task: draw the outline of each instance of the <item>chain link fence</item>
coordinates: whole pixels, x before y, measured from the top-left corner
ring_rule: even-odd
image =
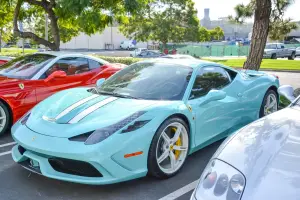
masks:
[[[174,44],[172,45],[168,45],[167,47],[171,53],[171,51],[174,47],[176,49],[178,54],[188,54],[197,57],[215,57],[234,56],[247,56],[249,53],[250,47],[249,45],[245,46],[227,45],[215,45],[211,44],[199,45]],[[285,44],[286,48],[295,48],[300,46],[300,44]]]

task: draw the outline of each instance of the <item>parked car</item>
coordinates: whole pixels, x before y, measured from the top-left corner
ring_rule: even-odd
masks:
[[[93,86],[99,78],[106,78],[113,74],[117,71],[121,69],[124,65],[116,64],[110,64],[104,60],[85,55],[59,52],[49,52],[47,53],[39,53],[17,58],[5,64],[0,67],[0,135],[5,133],[9,128],[15,122],[29,110],[47,97],[61,90],[82,86]]]
[[[12,42],[9,42],[7,43],[2,47],[6,48],[10,48],[14,46],[16,46],[16,44]]]
[[[297,47],[296,50],[296,56],[300,56],[300,47]]]
[[[138,48],[136,49],[130,53],[131,58],[132,57],[135,57],[140,54],[144,51],[147,51],[147,48]]]
[[[144,51],[143,51],[135,57],[139,58],[156,58],[166,55],[157,50],[146,50]]]
[[[174,55],[168,55],[162,56],[162,58],[175,59],[197,59],[193,57],[193,56],[181,54],[176,54]]]
[[[13,59],[12,57],[4,56],[0,56],[0,66],[4,64]]]
[[[125,50],[135,49],[136,47],[136,45],[132,42],[134,41],[130,40],[128,41],[122,41],[120,45],[120,49],[127,49]]]
[[[275,77],[261,72],[251,71],[239,71],[216,63],[192,59],[153,59],[132,64],[120,71],[106,80],[100,79],[96,88],[76,88],[60,92],[41,102],[19,120],[12,128],[12,134],[17,144],[12,151],[13,160],[29,170],[51,178],[85,184],[109,184],[124,181],[141,177],[147,174],[160,178],[167,178],[175,175],[182,167],[188,155],[213,142],[229,135],[243,126],[257,119],[276,111],[278,102],[277,88],[280,82]]]
[[[294,60],[296,56],[296,52],[295,48],[286,48],[284,44],[282,43],[268,43],[265,48],[263,57],[266,58],[276,59],[279,58],[287,58],[290,60]]]
[[[300,155],[299,147],[300,127],[300,95],[290,106],[256,121],[241,129],[235,134],[224,141],[212,158],[203,172],[197,186],[192,195],[191,200],[213,200],[217,199],[238,200],[260,200],[264,199],[281,200],[285,199],[292,200],[298,200],[300,195],[300,190],[298,190],[298,184],[300,180],[300,173],[299,169],[300,165],[299,159]],[[279,93],[283,94],[286,92],[279,88]],[[288,91],[287,99],[292,95]]]
[[[24,48],[31,48],[31,45],[28,43],[24,43]],[[20,47],[18,48],[23,48],[23,44],[22,44],[18,46]]]

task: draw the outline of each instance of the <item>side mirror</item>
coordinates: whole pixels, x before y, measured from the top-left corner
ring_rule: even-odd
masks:
[[[106,78],[102,78],[98,80],[97,79],[96,86],[99,87],[104,83],[105,79]]]
[[[67,76],[66,72],[59,70],[60,71],[56,71],[49,75],[45,80],[45,82],[48,82],[53,79],[58,78],[63,78]]]
[[[278,89],[278,93],[282,96],[284,97],[291,102],[292,102],[297,98],[294,95],[294,90],[292,86],[288,85],[282,85],[284,86],[280,86]]]
[[[210,90],[208,94],[206,95],[204,101],[200,104],[202,105],[206,104],[212,101],[215,101],[224,99],[226,96],[226,92],[219,90]]]

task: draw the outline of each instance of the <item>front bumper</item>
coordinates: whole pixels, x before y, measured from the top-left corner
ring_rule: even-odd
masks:
[[[20,164],[26,169],[50,178],[66,181],[85,184],[92,184],[96,185],[109,184],[125,181],[145,176],[147,173],[147,159],[150,143],[154,133],[151,128],[144,128],[142,132],[137,133],[135,132],[123,134],[115,134],[105,140],[101,144],[91,145],[84,145],[84,143],[78,142],[72,142],[65,138],[52,137],[39,134],[22,125],[17,125],[17,129],[14,125],[12,132],[13,137],[17,144],[12,150],[12,156],[14,161]],[[73,162],[82,162],[98,171],[101,176],[94,177],[83,175],[75,175],[71,173],[56,169],[50,164],[49,159],[67,159]],[[141,150],[143,154],[135,157],[125,158],[124,155],[130,153],[136,152]]]
[[[265,54],[264,53],[263,58],[268,58],[266,59],[271,58],[271,54]]]

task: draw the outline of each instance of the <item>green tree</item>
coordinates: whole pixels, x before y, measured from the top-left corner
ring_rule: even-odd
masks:
[[[136,10],[137,10],[148,2],[148,0],[113,0],[115,1],[107,0],[71,0],[8,0],[14,11],[13,14],[13,23],[14,35],[31,39],[37,43],[48,47],[53,50],[59,50],[61,40],[62,41],[67,42],[73,37],[77,35],[81,32],[85,33],[89,35],[103,31],[112,21],[112,16],[119,22],[126,21],[128,14],[134,14]],[[44,32],[45,14],[47,14],[49,21],[49,36],[48,40],[44,39]],[[29,31],[20,32],[18,25],[18,21],[22,21],[30,27]]]
[[[1,1],[0,4],[0,51],[1,53],[2,41],[8,42],[11,38],[12,34],[12,22],[13,16],[12,12],[13,12],[12,8],[8,1]]]
[[[213,38],[217,40],[219,40],[224,37],[224,32],[222,28],[218,26],[211,30],[209,30],[211,38]]]
[[[293,19],[284,19],[284,15],[286,10],[293,2],[293,0],[251,0],[250,3],[246,5],[240,4],[235,7],[236,15],[235,17],[230,16],[231,20],[232,20],[238,23],[244,23],[245,19],[250,18],[254,16],[254,22],[249,55],[244,65],[244,68],[247,69],[259,70],[262,61],[264,50],[267,40],[268,36],[274,40],[280,40],[294,29],[297,29],[297,24],[291,21]]]
[[[149,40],[158,41],[165,45],[168,42],[183,42],[187,41],[194,42],[198,42],[201,36],[199,35],[200,25],[199,20],[197,17],[197,12],[194,7],[194,2],[191,0],[152,0],[144,7],[134,14],[130,16],[128,21],[119,28],[123,33],[125,35],[130,38],[133,38],[139,41],[147,41]]]

